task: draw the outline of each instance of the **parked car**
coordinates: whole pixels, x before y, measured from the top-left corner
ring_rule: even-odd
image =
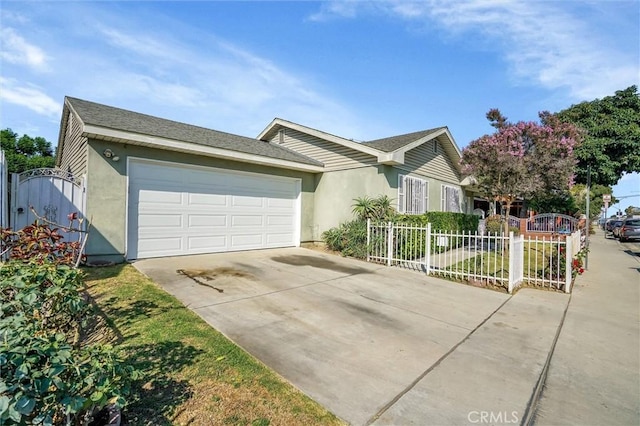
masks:
[[[612,235],[615,237],[615,229],[620,227],[623,220],[615,218],[610,218],[612,219],[608,219],[605,225],[605,237]]]
[[[618,220],[617,220],[613,222],[612,229],[613,237],[617,239],[618,237],[619,239],[619,231],[622,225],[623,221],[622,219]]]
[[[640,240],[640,217],[628,217],[623,220],[621,226],[619,229],[618,233],[620,241]]]

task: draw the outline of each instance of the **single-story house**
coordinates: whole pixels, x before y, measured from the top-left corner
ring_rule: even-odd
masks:
[[[395,201],[400,212],[418,214],[428,211],[455,211],[471,213],[474,199],[465,191],[459,163],[460,151],[448,129],[443,127],[361,143],[277,118],[254,139],[173,121],[70,97],[65,97],[56,160],[57,167],[86,179],[86,217],[91,220],[91,230],[86,249],[89,258],[116,261],[155,257],[293,246],[320,240],[324,231],[352,218],[353,198],[386,194]]]

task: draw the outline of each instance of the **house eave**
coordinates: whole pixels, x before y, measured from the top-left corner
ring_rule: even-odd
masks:
[[[91,125],[85,125],[83,131],[83,136],[90,138],[102,140],[110,142],[143,146],[171,151],[181,152],[242,162],[313,173],[319,173],[324,171],[324,167],[287,160],[275,158],[235,151],[171,139],[123,131]]]
[[[403,165],[405,162],[405,152],[398,150],[392,152],[386,153],[382,153],[377,156],[377,160],[379,164],[389,165],[396,166]]]

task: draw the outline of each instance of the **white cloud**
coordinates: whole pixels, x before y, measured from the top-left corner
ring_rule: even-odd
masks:
[[[61,105],[46,94],[39,87],[28,84],[20,83],[12,79],[8,79],[0,77],[0,101],[11,103],[25,107],[39,114],[51,117],[59,116],[61,109]]]
[[[345,1],[326,1],[321,3],[321,10],[313,14],[308,18],[312,21],[320,22],[329,20],[335,17],[351,18],[355,18],[358,12],[363,6],[363,4],[355,0],[349,0]]]
[[[43,50],[38,47],[28,42],[11,27],[5,27],[0,30],[0,45],[2,46],[0,50],[0,59],[14,64],[25,65],[38,70],[47,70],[47,57]]]
[[[424,20],[425,24],[434,22],[444,28],[448,33],[456,36],[483,35],[486,41],[485,45],[501,54],[511,69],[515,83],[535,84],[548,89],[566,89],[573,101],[587,100],[608,95],[639,82],[638,45],[632,53],[612,48],[598,33],[603,31],[597,22],[586,22],[586,15],[579,15],[571,10],[572,2],[549,1],[539,2],[512,0],[473,0],[455,1],[451,0],[399,1],[382,0],[374,3],[376,12],[385,14],[413,22]],[[326,20],[331,14],[347,18],[355,18],[358,12],[364,13],[372,10],[371,5],[350,1],[336,1],[323,5],[320,14]]]
[[[354,115],[337,101],[330,98],[311,82],[276,65],[271,60],[210,34],[178,31],[179,26],[169,33],[138,29],[129,23],[116,24],[104,17],[97,38],[91,41],[92,51],[74,50],[63,54],[68,60],[69,74],[73,73],[74,64],[81,62],[83,73],[74,73],[72,95],[163,117],[250,136],[256,135],[274,116],[280,116],[312,126],[355,134]],[[198,43],[188,43],[187,37],[198,39]],[[103,53],[110,49],[109,57]]]

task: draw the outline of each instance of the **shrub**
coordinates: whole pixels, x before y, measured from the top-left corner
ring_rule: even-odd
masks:
[[[395,218],[395,222],[407,223],[421,225],[432,224],[432,230],[443,231],[472,232],[476,232],[479,224],[479,216],[461,213],[447,212],[427,212],[421,215],[400,215]]]
[[[493,234],[499,234],[503,233],[504,225],[504,221],[500,215],[493,215],[488,217],[485,221],[485,228],[488,233]]]
[[[0,334],[4,337],[0,343],[0,362],[3,374],[0,383],[0,425],[10,420],[19,424],[86,424],[93,414],[110,403],[122,407],[130,389],[130,380],[137,378],[137,373],[122,361],[110,346],[95,345],[79,349],[67,343],[65,335],[61,333],[44,332],[22,314],[0,318]]]
[[[63,333],[74,345],[78,341],[79,333],[89,311],[89,306],[80,293],[83,286],[82,275],[79,270],[63,265],[59,266],[49,263],[42,264],[32,263],[25,264],[13,261],[3,265],[0,269],[0,295],[2,299],[0,314],[4,317],[21,315],[36,327],[36,333]]]
[[[32,261],[20,258],[1,265],[0,270],[0,393],[0,424],[10,423],[51,425],[56,424],[88,424],[96,413],[108,405],[122,407],[129,392],[131,381],[137,378],[138,372],[124,362],[112,347],[98,344],[82,346],[79,336],[90,312],[89,305],[81,293],[83,286],[81,271],[63,264],[66,254],[62,253],[60,258],[50,258],[61,252],[48,246],[52,234],[29,244],[17,240],[16,246],[34,254]]]
[[[453,232],[462,234],[467,233],[475,233],[478,228],[479,220],[478,216],[461,213],[447,212],[427,212],[421,215],[402,215],[397,217],[395,222],[425,226],[430,222],[432,231],[445,232]],[[413,253],[421,254],[425,253],[426,236],[424,231],[414,231],[406,237],[396,241],[397,247],[396,251],[400,253],[404,258],[411,259]],[[464,243],[462,238],[451,237],[447,239],[447,246],[442,246],[438,245],[436,239],[432,239],[430,248],[432,253],[440,253],[458,247]]]
[[[505,218],[499,215],[493,215],[488,217],[485,221],[485,229],[487,233],[494,234],[503,234],[504,230]],[[509,232],[513,232],[516,236],[520,234],[520,227],[509,226]]]
[[[392,200],[386,195],[381,195],[376,198],[372,198],[367,196],[355,198],[354,201],[352,212],[356,217],[356,219],[363,221],[370,219],[374,222],[386,221],[390,220],[396,216],[396,212],[392,205]]]
[[[326,231],[322,234],[322,239],[330,250],[338,251],[344,256],[354,257],[364,259],[367,255],[367,248],[366,244],[367,236],[367,221],[356,219],[351,221],[342,223],[339,227],[333,228]]]
[[[3,229],[0,233],[0,249],[2,253],[7,252],[11,259],[37,263],[50,263],[66,265],[72,265],[76,264],[79,256],[81,256],[82,245],[80,241],[70,242],[63,242],[63,237],[60,233],[60,228],[53,227],[36,221],[31,225],[27,226],[20,230],[16,231],[9,229]]]

